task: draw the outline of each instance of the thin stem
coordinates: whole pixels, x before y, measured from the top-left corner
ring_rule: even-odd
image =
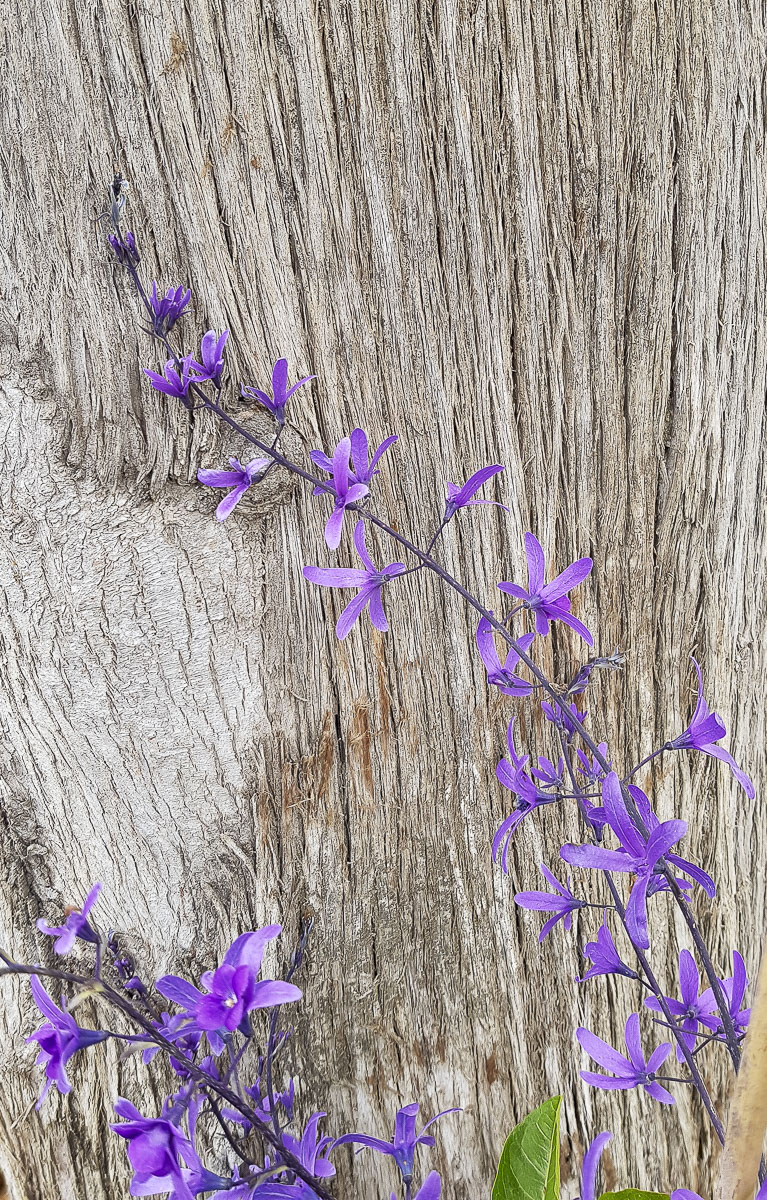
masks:
[[[242,1161],[250,1166],[255,1165],[255,1160],[249,1158],[244,1154],[233,1137],[224,1119],[219,1106],[215,1098],[207,1092],[207,1098],[211,1108],[229,1144]]]
[[[672,749],[671,743],[667,742],[658,749],[649,754],[638,763],[628,774],[624,776],[621,782],[625,784],[644,766],[658,756],[668,750]]]

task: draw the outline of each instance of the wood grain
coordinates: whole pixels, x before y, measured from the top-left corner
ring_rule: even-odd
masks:
[[[496,493],[512,510],[474,509],[447,531],[443,561],[489,603],[498,579],[524,579],[522,533],[534,529],[557,568],[591,552],[596,572],[576,604],[605,652],[620,644],[630,655],[625,676],[595,684],[590,721],[622,765],[678,730],[695,702],[688,653],[701,657],[709,702],[726,716],[732,751],[760,783],[764,777],[765,581],[765,19],[761,3],[409,1],[292,0],[98,3],[15,0],[3,31],[7,103],[0,117],[0,236],[4,280],[0,369],[2,749],[0,942],[19,957],[46,953],[31,927],[104,882],[104,911],[146,972],[203,970],[242,929],[282,919],[290,941],[306,908],[318,916],[298,1037],[307,1103],[332,1112],[331,1130],[385,1131],[400,1103],[420,1099],[425,1115],[458,1103],[465,1114],[444,1119],[436,1158],[457,1200],[486,1194],[508,1128],[553,1091],[564,1094],[565,1197],[577,1192],[577,1164],[587,1139],[609,1126],[615,1184],[712,1191],[713,1149],[698,1106],[681,1096],[677,1113],[659,1113],[645,1097],[596,1095],[579,1082],[573,1030],[580,1022],[616,1038],[635,996],[630,986],[574,985],[580,958],[559,930],[538,949],[538,921],[514,909],[513,891],[537,886],[537,864],[578,831],[573,813],[548,813],[517,836],[509,880],[490,867],[489,841],[509,802],[493,775],[514,701],[487,695],[468,613],[429,581],[408,577],[388,598],[391,635],[362,630],[336,645],[337,598],[305,586],[301,565],[330,563],[322,541],[323,504],[275,473],[270,494],[219,525],[194,473],[240,448],[199,415],[191,422],[145,386],[140,368],[157,360],[94,222],[115,166],[132,181],[130,213],[149,274],[193,288],[189,336],[224,324],[232,330],[231,379],[263,384],[277,355],[319,380],[300,393],[287,443],[296,456],[333,443],[356,424],[401,438],[377,484],[379,509],[423,539],[439,517],[444,487],[489,461],[507,464]],[[3,985],[0,1162],[13,1200],[126,1195],[124,1149],[104,1130],[118,1092],[151,1108],[161,1090],[111,1053],[92,1052],[69,1099],[32,1111],[40,1077],[22,1040],[35,1019],[27,991]],[[748,804],[723,766],[681,755],[653,777],[658,811],[690,820],[687,849],[722,885],[703,922],[723,974],[736,944],[754,973],[765,908],[763,801]],[[339,1196],[388,1194],[388,1163],[340,1158]],[[655,905],[654,946],[670,989],[683,930],[662,899]],[[538,650],[561,680],[582,649],[566,632]],[[523,710],[522,732],[544,750],[542,723]]]

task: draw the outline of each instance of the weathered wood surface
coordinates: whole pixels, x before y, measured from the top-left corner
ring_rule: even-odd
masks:
[[[196,307],[186,329],[232,328],[231,376],[261,382],[278,354],[319,381],[300,393],[288,444],[300,456],[363,423],[374,435],[402,435],[377,483],[380,507],[422,537],[438,517],[445,484],[490,461],[508,464],[497,493],[512,510],[475,509],[444,538],[445,563],[490,602],[496,579],[523,578],[522,533],[533,528],[559,567],[587,552],[597,565],[577,604],[605,652],[618,644],[630,652],[626,677],[597,683],[588,708],[622,764],[678,729],[694,703],[688,652],[701,656],[709,700],[727,716],[733,751],[764,780],[765,580],[764,466],[765,328],[765,23],[761,4],[428,3],[98,3],[16,0],[3,31],[6,96],[0,145],[4,289],[1,395],[3,736],[0,940],[19,957],[44,953],[29,927],[104,882],[103,910],[147,970],[204,969],[241,929],[279,918],[293,937],[302,910],[318,914],[301,1034],[309,1099],[333,1112],[333,1129],[385,1130],[400,1102],[466,1109],[440,1130],[447,1198],[485,1195],[508,1126],[556,1089],[565,1095],[565,1147],[576,1155],[597,1129],[612,1128],[613,1182],[710,1188],[711,1141],[695,1104],[664,1114],[647,1099],[586,1092],[572,1033],[579,1022],[616,1035],[635,996],[629,987],[575,986],[579,956],[559,930],[538,950],[538,922],[514,911],[513,891],[537,886],[537,863],[577,830],[573,814],[548,814],[519,833],[508,881],[490,867],[488,841],[510,802],[493,775],[513,701],[488,696],[472,642],[474,623],[457,599],[416,576],[389,595],[390,636],[363,628],[338,647],[332,631],[338,600],[305,585],[300,566],[331,561],[322,543],[323,504],[275,475],[268,502],[244,504],[223,527],[213,521],[214,497],[193,483],[195,470],[239,449],[205,420],[189,421],[146,386],[139,370],[154,354],[94,226],[114,164],[133,182],[130,212],[149,272],[191,285]],[[22,1039],[35,1019],[25,991],[3,984],[0,1161],[13,1200],[64,1197],[116,1200],[128,1191],[123,1147],[104,1130],[117,1091],[142,1101],[136,1069],[96,1050],[68,1099],[31,1112],[40,1079]],[[740,944],[752,971],[765,908],[763,800],[748,804],[724,767],[680,758],[656,776],[659,811],[691,821],[688,848],[723,884],[706,924],[724,971],[726,948]],[[392,1173],[371,1158],[342,1172],[338,1195],[387,1195]],[[681,931],[658,902],[655,946],[672,961]],[[567,632],[548,640],[561,678],[582,647]]]

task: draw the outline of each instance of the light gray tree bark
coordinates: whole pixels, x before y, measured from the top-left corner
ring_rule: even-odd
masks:
[[[278,472],[222,526],[212,518],[217,497],[194,483],[196,470],[245,449],[206,419],[188,416],[149,388],[140,370],[158,359],[95,221],[115,167],[132,181],[129,215],[151,277],[193,288],[187,335],[230,327],[230,377],[263,384],[276,356],[319,379],[296,396],[287,447],[300,458],[362,424],[374,437],[401,434],[376,484],[379,509],[423,542],[440,515],[445,485],[492,461],[507,464],[496,494],[511,510],[471,509],[444,536],[444,563],[490,605],[498,579],[525,580],[522,533],[534,529],[557,569],[590,552],[596,568],[576,603],[603,651],[626,649],[626,675],[595,681],[588,720],[623,765],[681,729],[695,701],[688,653],[702,659],[709,702],[726,716],[732,749],[759,783],[764,779],[765,597],[765,29],[763,5],[466,0],[398,3],[293,0],[14,2],[3,27],[6,99],[0,143],[3,286],[0,409],[2,481],[0,944],[20,959],[49,953],[32,926],[104,882],[102,910],[146,973],[207,969],[239,931],[282,920],[286,956],[303,912],[317,915],[297,1039],[303,1103],[329,1109],[329,1129],[385,1132],[401,1102],[466,1110],[442,1122],[434,1164],[445,1169],[447,1198],[487,1196],[506,1132],[551,1092],[564,1094],[565,1194],[574,1195],[582,1148],[600,1128],[613,1129],[608,1184],[710,1189],[714,1149],[699,1106],[682,1094],[676,1112],[662,1112],[645,1097],[594,1094],[578,1078],[577,1024],[616,1038],[640,996],[628,983],[575,985],[583,960],[559,929],[538,949],[539,921],[514,909],[513,892],[539,886],[538,865],[579,832],[574,812],[546,812],[517,834],[508,879],[490,865],[489,839],[511,803],[493,774],[516,702],[487,692],[470,613],[429,579],[410,577],[388,595],[389,636],[362,625],[340,646],[333,633],[339,599],[304,584],[301,565],[331,563],[321,538],[326,506]],[[89,1053],[69,1098],[32,1110],[41,1078],[22,1039],[35,1025],[28,987],[3,982],[0,1164],[12,1200],[126,1196],[124,1148],[105,1128],[117,1093],[151,1108],[162,1091],[110,1048]],[[720,880],[720,897],[702,918],[723,975],[736,944],[753,972],[765,912],[763,800],[748,803],[726,770],[706,759],[677,757],[652,776],[658,812],[690,821],[686,850]],[[388,1195],[389,1164],[340,1156],[340,1196]],[[683,927],[663,899],[654,906],[654,947],[670,990]],[[584,647],[565,631],[537,651],[562,681]],[[543,723],[522,705],[519,734],[545,750]],[[597,916],[579,922],[579,941],[595,933]],[[244,419],[263,434],[269,423],[247,408]],[[374,558],[400,557],[374,538]]]

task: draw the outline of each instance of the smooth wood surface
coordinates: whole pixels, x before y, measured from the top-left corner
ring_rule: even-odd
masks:
[[[702,918],[723,975],[735,944],[754,973],[764,924],[765,564],[765,24],[762,4],[450,2],[146,2],[15,0],[3,26],[6,101],[0,146],[2,290],[0,368],[1,586],[0,942],[19,958],[48,953],[32,928],[103,881],[102,921],[117,928],[145,973],[207,969],[237,933],[269,920],[284,921],[286,957],[304,911],[317,914],[297,1041],[303,1104],[329,1110],[328,1130],[386,1133],[400,1103],[466,1110],[442,1122],[434,1165],[446,1170],[445,1200],[485,1197],[508,1128],[554,1091],[564,1094],[564,1195],[575,1195],[581,1150],[599,1129],[612,1129],[607,1184],[711,1190],[715,1160],[700,1108],[682,1094],[677,1111],[663,1112],[646,1097],[595,1093],[579,1081],[578,1023],[615,1038],[640,998],[628,982],[574,984],[583,962],[559,927],[539,950],[539,919],[514,909],[513,892],[539,886],[538,861],[557,867],[560,842],[578,835],[574,812],[546,812],[517,834],[508,880],[490,864],[490,838],[511,802],[494,778],[514,700],[487,693],[467,610],[430,580],[411,575],[385,598],[393,632],[381,637],[365,622],[339,647],[333,632],[340,599],[304,583],[302,564],[332,565],[321,536],[327,505],[277,473],[221,527],[194,473],[245,449],[206,419],[188,417],[147,386],[140,369],[159,361],[95,222],[115,166],[132,182],[129,212],[149,276],[193,288],[188,348],[206,328],[231,328],[230,377],[263,386],[276,356],[319,379],[297,395],[286,445],[304,461],[360,423],[375,437],[400,433],[375,484],[378,509],[425,542],[441,513],[445,485],[492,461],[508,466],[492,495],[511,509],[471,509],[448,529],[444,563],[491,604],[498,580],[526,581],[521,536],[534,530],[556,569],[589,552],[596,570],[575,601],[603,651],[627,650],[625,675],[597,681],[588,700],[592,727],[625,766],[683,728],[695,702],[689,652],[701,657],[709,703],[725,716],[732,751],[758,783],[750,804],[725,768],[699,755],[668,760],[652,779],[658,812],[691,822],[685,850],[718,878],[721,896]],[[105,1129],[117,1093],[151,1110],[161,1087],[99,1047],[74,1072],[72,1097],[32,1111],[41,1078],[22,1039],[35,1025],[28,987],[2,983],[0,1159],[12,1200],[117,1200],[128,1193],[124,1147]],[[388,1161],[339,1155],[338,1197],[387,1195],[395,1180]],[[663,897],[653,904],[653,951],[671,993],[683,930]],[[585,648],[566,631],[536,650],[563,681]],[[541,721],[522,706],[521,733],[541,752],[551,751]],[[596,933],[598,913],[578,923],[580,942]],[[400,557],[373,538],[376,561]],[[337,561],[352,564],[350,529]]]

